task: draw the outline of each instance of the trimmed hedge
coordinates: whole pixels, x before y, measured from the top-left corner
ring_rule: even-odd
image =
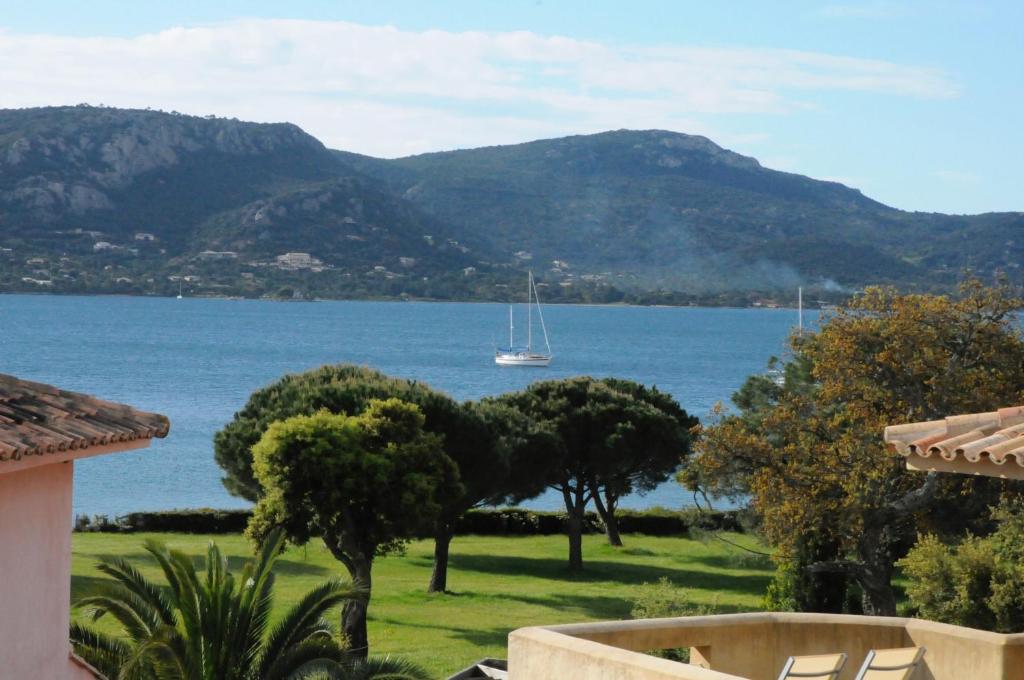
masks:
[[[207,508],[189,509],[130,513],[112,520],[102,515],[90,517],[83,515],[76,516],[75,531],[122,532],[168,532],[198,534],[217,534],[240,533],[244,531],[252,514],[249,509],[223,510]]]
[[[240,533],[244,530],[251,515],[251,510],[222,510],[201,508],[194,509],[130,513],[112,520],[105,516],[77,516],[75,524],[75,531],[122,532],[166,532],[204,534]],[[744,532],[739,510],[702,512],[695,509],[678,511],[656,508],[644,511],[618,510],[617,515],[620,533],[636,533],[657,536],[673,536],[686,535],[692,530]],[[534,511],[520,508],[472,509],[458,522],[456,534],[503,535],[551,535],[564,533],[566,513]],[[584,533],[603,533],[603,524],[595,513],[589,512],[585,516]]]

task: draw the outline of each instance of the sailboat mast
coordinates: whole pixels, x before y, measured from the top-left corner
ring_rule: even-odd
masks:
[[[510,337],[509,347],[509,351],[512,351],[514,344],[514,334],[513,311],[513,306],[510,304],[509,313]]]
[[[802,337],[803,327],[803,316],[802,293],[802,287],[798,287],[798,332]]]
[[[550,357],[551,353],[551,349],[547,334],[542,312],[541,305],[539,301],[539,295],[537,291],[536,285],[531,276],[531,286],[534,298],[537,304],[538,314],[545,342],[546,352]]]
[[[532,350],[532,289],[533,283],[532,270],[528,276],[528,299],[527,303],[528,321],[528,336],[527,351],[529,354]]]

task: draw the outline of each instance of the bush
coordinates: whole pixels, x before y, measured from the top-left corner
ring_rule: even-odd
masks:
[[[144,531],[207,534],[240,533],[244,531],[251,515],[251,510],[222,510],[202,508],[194,509],[130,513],[112,520],[100,515],[90,518],[81,514],[76,518],[75,531],[122,532]],[[620,533],[637,533],[655,536],[687,536],[693,531],[727,531],[742,532],[743,528],[737,511],[707,512],[692,510],[675,511],[662,508],[655,508],[645,511],[622,511],[618,513]],[[502,535],[555,535],[565,533],[566,513],[535,511],[518,508],[472,509],[460,519],[456,527],[457,534]],[[584,533],[603,533],[603,526],[596,513],[587,513],[584,520]]]
[[[244,531],[251,515],[251,510],[222,510],[202,508],[194,509],[130,513],[110,521],[106,516],[98,515],[91,519],[83,514],[76,518],[75,531],[120,532],[134,532],[138,531],[204,534],[217,534],[240,533]]]
[[[688,591],[675,585],[666,577],[662,577],[657,583],[645,583],[637,589],[637,594],[633,601],[630,614],[633,619],[665,618],[676,617],[711,615],[717,613],[717,603],[707,604],[698,604],[693,602]],[[688,648],[673,648],[674,649],[651,650],[649,654],[689,664],[690,654]]]
[[[1024,631],[1024,514],[1024,504],[1012,502],[993,510],[993,518],[998,521],[998,527],[992,535],[984,538],[968,536],[958,544],[946,545],[933,535],[921,536],[916,545],[900,563],[909,580],[907,591],[911,606],[916,615],[941,622],[1008,633]]]
[[[862,614],[861,591],[854,580],[842,574],[827,572],[814,572],[809,569],[810,565],[839,558],[839,545],[812,532],[794,541],[791,554],[777,556],[775,574],[765,593],[762,606],[769,611],[781,611]]]

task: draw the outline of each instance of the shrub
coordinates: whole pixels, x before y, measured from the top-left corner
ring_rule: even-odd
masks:
[[[922,536],[900,564],[909,579],[907,592],[912,608],[918,616],[946,623],[1011,633],[1024,630],[1024,509],[1020,502],[1011,502],[992,511],[999,526],[992,535],[984,538],[968,536],[958,544],[946,545],[933,535]]]
[[[104,515],[97,515],[90,518],[85,515],[76,516],[75,531],[84,532],[134,532],[139,531],[208,534],[242,533],[245,529],[252,511],[243,509],[235,510],[221,510],[205,508],[192,509],[129,513],[112,521]]]
[[[925,535],[900,563],[910,580],[906,589],[907,595],[918,616],[937,621],[978,628],[992,629],[995,624],[995,617],[986,600],[991,591],[995,556],[990,541],[970,536],[958,546],[946,546],[935,535]]]
[[[630,614],[633,619],[661,618],[710,615],[717,612],[717,603],[707,604],[699,604],[692,601],[688,590],[675,585],[665,576],[655,583],[645,583],[637,589],[637,595],[633,600]],[[673,649],[652,650],[649,654],[689,664],[690,653],[688,648],[675,648]]]
[[[76,517],[75,532],[132,532],[136,531],[208,534],[242,533],[252,513],[248,509],[226,510],[200,508],[163,511],[135,512],[111,520],[103,515]],[[723,511],[705,512],[694,510],[679,511],[659,508],[644,511],[624,510],[618,512],[620,532],[656,536],[684,536],[711,531],[727,531],[740,532],[744,530],[738,511]],[[554,535],[565,533],[565,512],[534,511],[521,508],[472,509],[459,520],[455,531],[460,534],[497,535]],[[596,513],[585,513],[584,533],[603,533],[603,527]]]
[[[781,554],[776,558],[777,565],[773,580],[768,586],[763,601],[763,607],[770,611],[783,611],[862,614],[859,589],[855,581],[842,574],[811,571],[810,565],[838,558],[838,544],[810,533],[794,541],[790,554]]]

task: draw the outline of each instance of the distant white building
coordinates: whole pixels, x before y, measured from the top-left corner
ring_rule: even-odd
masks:
[[[145,241],[152,242],[157,240],[154,234],[144,232],[134,233],[134,239],[137,241]]]
[[[276,257],[276,266],[283,269],[310,269],[320,266],[322,262],[308,253],[302,252],[289,252]]]
[[[236,252],[230,251],[218,251],[206,250],[200,252],[197,257],[202,260],[216,260],[237,259],[238,255]]]
[[[93,244],[93,248],[94,252],[109,251],[117,249],[117,246],[109,242],[103,241],[99,241]]]
[[[410,267],[414,266],[416,262],[416,258],[403,256],[399,258],[399,263],[404,267]]]

